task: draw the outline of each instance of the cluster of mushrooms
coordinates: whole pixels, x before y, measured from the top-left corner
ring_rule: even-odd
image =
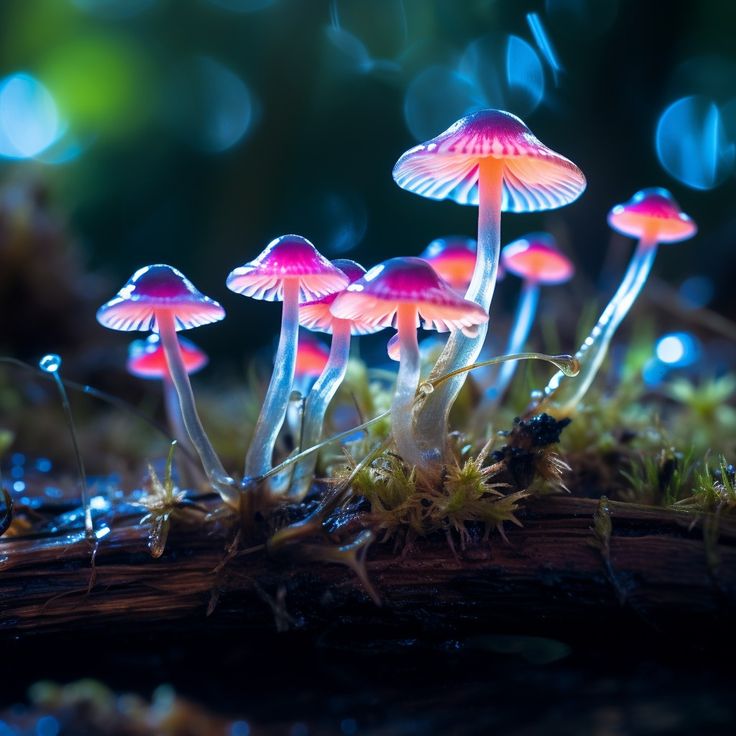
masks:
[[[243,479],[239,484],[226,472],[200,421],[188,375],[207,360],[190,342],[178,339],[177,332],[224,319],[223,306],[200,292],[179,270],[159,263],[139,269],[113,299],[97,310],[99,323],[116,330],[153,332],[147,340],[134,343],[128,367],[136,374],[163,377],[168,411],[177,437],[195,449],[208,480],[228,504],[238,507],[242,494],[262,492],[262,480],[273,467],[276,440],[286,417],[295,377],[300,325],[332,335],[331,347],[322,372],[306,395],[300,439],[301,450],[314,446],[322,437],[324,415],[346,373],[351,337],[391,327],[397,331],[389,342],[389,354],[400,362],[391,409],[392,439],[404,463],[431,476],[449,460],[447,416],[467,374],[457,370],[476,363],[485,341],[490,307],[500,266],[524,279],[519,305],[507,347],[508,353],[519,353],[527,339],[537,305],[540,285],[566,281],[574,275],[573,265],[547,234],[537,232],[500,249],[501,212],[529,212],[562,207],[578,198],[587,184],[577,165],[543,145],[519,118],[505,111],[484,110],[462,118],[438,136],[407,151],[394,166],[393,177],[402,189],[436,200],[449,199],[478,207],[478,241],[457,238],[437,239],[418,257],[392,258],[366,270],[351,260],[327,260],[301,235],[284,235],[273,240],[258,257],[231,271],[226,284],[232,291],[255,299],[283,302],[282,325],[273,373],[246,457]],[[642,189],[628,202],[610,210],[609,226],[639,242],[621,285],[575,356],[580,369],[574,377],[560,370],[537,396],[538,407],[566,417],[578,406],[604,358],[613,335],[645,283],[659,244],[692,238],[697,228],[665,189]],[[417,327],[451,334],[429,378],[451,374],[433,391],[416,396],[421,376]],[[288,488],[278,493],[292,502],[302,499],[312,484],[316,462],[315,452],[299,459]],[[513,362],[503,365],[484,401],[486,410],[498,403],[513,374]]]

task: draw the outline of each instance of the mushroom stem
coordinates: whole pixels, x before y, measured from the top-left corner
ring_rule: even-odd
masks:
[[[477,257],[472,279],[465,297],[489,311],[495,287],[500,251],[500,224],[503,190],[503,161],[488,157],[479,162],[479,199]],[[447,457],[448,419],[450,410],[467,377],[463,372],[455,376],[430,393],[421,405],[415,420],[416,435],[422,438],[423,451],[426,461],[436,463]],[[476,337],[469,337],[458,331],[453,332],[430,375],[431,379],[453,371],[462,366],[475,363],[483,346],[489,323],[478,325],[478,331]]]
[[[233,480],[227,474],[202,425],[197,411],[190,381],[182,356],[173,315],[168,309],[156,309],[155,316],[170,376],[178,397],[182,421],[191,442],[199,456],[206,475],[224,501],[237,507],[239,494],[233,486]]]
[[[641,237],[621,284],[594,327],[574,356],[580,364],[580,373],[574,377],[566,377],[560,372],[556,373],[545,388],[543,397],[536,409],[548,408],[560,418],[574,413],[593,381],[607,353],[610,342],[618,327],[628,312],[641,291],[648,277],[657,252],[657,240],[653,237]]]
[[[414,435],[412,410],[420,376],[420,356],[417,335],[417,308],[411,304],[402,303],[398,305],[396,323],[400,349],[400,363],[396,386],[391,408],[392,433],[399,454],[408,466],[423,466],[423,454]]]
[[[528,338],[538,306],[540,287],[537,281],[524,280],[511,331],[504,354],[515,354],[521,352]],[[495,408],[502,398],[515,373],[518,363],[517,361],[507,361],[502,364],[495,383],[487,389],[484,399],[479,408],[479,414]]]
[[[299,278],[286,278],[283,284],[283,306],[281,331],[272,375],[256,426],[246,455],[244,468],[245,480],[262,476],[271,469],[273,453],[277,437],[285,419],[294,379],[298,341],[298,310],[300,287]]]
[[[301,436],[300,449],[304,450],[318,443],[322,435],[325,413],[346,373],[350,350],[351,336],[351,321],[335,318],[332,325],[332,337],[329,356],[325,367],[309,393],[305,403]],[[310,454],[296,465],[290,491],[290,497],[300,501],[308,492],[312,482],[317,460],[317,452]]]

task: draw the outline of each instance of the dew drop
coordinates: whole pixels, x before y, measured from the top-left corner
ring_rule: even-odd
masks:
[[[61,368],[62,360],[60,356],[56,354],[47,354],[41,358],[38,365],[40,369],[48,373],[55,373]]]

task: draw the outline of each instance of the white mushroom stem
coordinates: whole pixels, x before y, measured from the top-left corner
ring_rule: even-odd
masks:
[[[495,288],[500,251],[500,227],[503,187],[503,159],[485,158],[479,160],[479,176],[478,189],[479,199],[477,257],[473,276],[465,297],[489,311]],[[462,373],[444,382],[433,392],[426,397],[415,419],[415,433],[422,443],[425,462],[434,463],[447,459],[448,419],[451,408],[467,377],[467,373]],[[476,362],[484,343],[489,323],[478,325],[478,331],[476,337],[469,337],[458,330],[452,333],[429,378],[434,379],[459,368]]]
[[[274,361],[274,368],[264,401],[245,459],[244,482],[262,476],[271,469],[274,447],[287,412],[294,378],[298,343],[298,311],[300,283],[298,278],[286,278],[283,285],[283,307],[281,331],[277,350]]]
[[[301,451],[316,445],[321,439],[326,411],[346,374],[350,350],[352,321],[334,318],[332,326],[332,337],[329,356],[325,367],[309,393],[305,402],[300,447]],[[314,452],[307,456],[296,465],[289,495],[296,500],[301,500],[308,492],[313,480],[318,453]]]
[[[655,259],[658,244],[655,236],[641,238],[638,244],[621,284],[594,327],[575,355],[580,365],[580,372],[574,377],[569,377],[558,371],[551,379],[544,391],[544,396],[538,408],[552,410],[556,416],[563,417],[574,413],[590,387],[607,353],[611,341],[618,327],[632,306],[645,284]]]
[[[398,304],[396,323],[400,349],[400,363],[396,386],[391,408],[392,433],[398,453],[406,464],[411,467],[424,465],[423,453],[415,438],[413,424],[413,406],[420,375],[420,355],[417,336],[417,308],[411,304]]]
[[[178,397],[182,420],[188,436],[199,456],[206,475],[225,502],[234,506],[238,505],[239,494],[232,479],[227,474],[202,425],[197,411],[189,377],[185,366],[176,332],[175,319],[168,309],[159,309],[154,313],[169,372]]]

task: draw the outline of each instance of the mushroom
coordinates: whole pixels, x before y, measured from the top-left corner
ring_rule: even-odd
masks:
[[[405,257],[390,259],[370,269],[363,277],[352,283],[336,298],[331,307],[332,314],[343,320],[362,320],[379,327],[395,326],[398,334],[400,357],[399,371],[391,409],[393,436],[399,453],[407,465],[426,468],[427,462],[415,437],[412,417],[414,400],[420,376],[420,357],[417,338],[417,330],[420,320],[424,328],[440,331],[462,331],[467,337],[477,334],[479,326],[488,320],[487,312],[479,305],[463,298],[436,274],[431,265],[421,258]]]
[[[501,263],[506,271],[523,279],[521,292],[506,349],[506,354],[516,354],[522,350],[529,334],[537,308],[541,285],[553,285],[563,283],[571,279],[574,274],[574,266],[570,259],[558,249],[554,237],[548,233],[538,232],[530,234],[507,245],[501,250]],[[515,372],[517,364],[514,360],[501,365],[496,384],[487,391],[485,404],[494,404],[501,399]]]
[[[613,336],[643,287],[651,270],[659,243],[675,243],[691,238],[697,233],[697,227],[693,220],[681,210],[669,191],[663,188],[648,188],[639,191],[627,202],[613,207],[608,216],[608,225],[625,236],[638,238],[638,244],[620,286],[592,330],[575,355],[580,365],[580,373],[575,377],[565,377],[561,372],[556,373],[545,388],[541,404],[550,405],[558,416],[565,416],[574,413],[594,379],[606,355]]]
[[[161,380],[163,385],[164,403],[168,425],[173,437],[184,447],[189,448],[191,444],[184,425],[178,398],[168,366],[159,334],[153,333],[144,340],[134,340],[129,346],[126,366],[129,373],[140,378]],[[184,338],[177,338],[185,368],[189,376],[202,369],[208,362],[207,355],[192,342]]]
[[[237,506],[238,493],[210,442],[198,416],[191,386],[176,332],[215,322],[224,318],[225,313],[220,304],[201,293],[180,271],[166,264],[155,264],[138,269],[116,296],[98,309],[96,318],[104,327],[124,331],[151,331],[159,333],[171,378],[178,397],[183,423],[190,440],[200,458],[207,477],[226,502]]]
[[[419,256],[428,261],[440,277],[444,279],[451,286],[464,294],[471,281],[476,262],[477,243],[475,239],[462,236],[449,236],[434,239]]]
[[[307,396],[302,427],[301,448],[306,449],[316,444],[321,438],[326,410],[343,380],[347,370],[352,335],[360,335],[378,331],[383,328],[371,323],[361,316],[353,319],[340,319],[329,310],[340,292],[337,292],[301,305],[299,309],[299,319],[301,324],[311,330],[331,333],[332,337],[329,356],[323,371]],[[312,453],[298,463],[294,473],[290,495],[297,499],[303,498],[309,490],[317,461],[317,453]],[[363,277],[367,271],[359,264],[349,259],[336,259],[331,263],[343,272],[352,283]]]
[[[321,255],[309,241],[298,235],[288,234],[274,239],[256,259],[233,270],[227,277],[227,286],[234,292],[257,299],[269,301],[283,301],[282,326],[272,376],[245,460],[244,481],[246,485],[271,469],[274,446],[286,414],[294,376],[298,341],[298,302],[309,301],[342,289],[348,284],[348,277]]]
[[[527,212],[557,208],[575,200],[585,188],[585,178],[577,166],[541,143],[519,118],[507,112],[492,109],[479,111],[462,118],[435,138],[411,149],[401,156],[393,169],[393,176],[399,187],[432,199],[451,199],[458,203],[478,206],[478,240],[476,266],[466,296],[488,312],[496,283],[500,246],[500,215],[502,211]],[[438,460],[447,453],[447,416],[466,376],[462,373],[445,382],[426,398],[416,418],[418,434]],[[487,328],[482,326],[474,338],[454,332],[431,374],[438,376],[475,362],[483,345]]]

